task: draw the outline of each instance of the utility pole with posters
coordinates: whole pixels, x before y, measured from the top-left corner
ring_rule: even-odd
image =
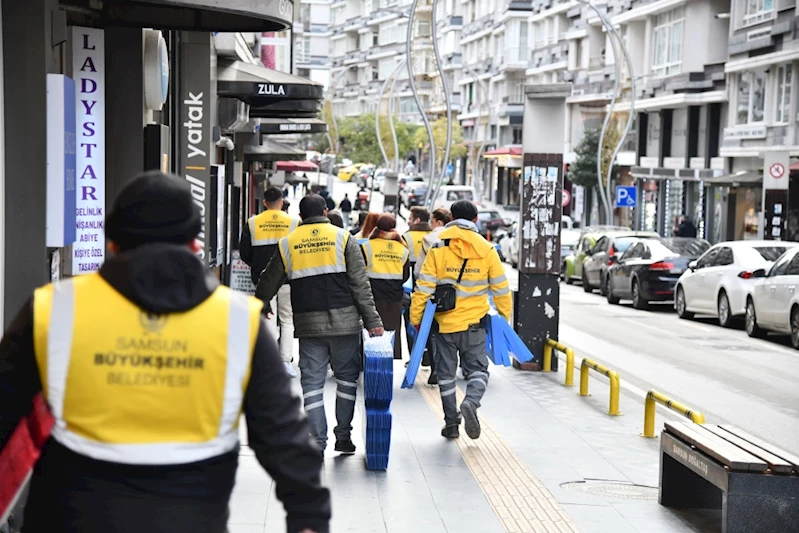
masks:
[[[559,331],[560,253],[560,241],[563,193],[563,153],[565,134],[566,98],[572,94],[571,83],[526,86],[523,125],[523,160],[519,227],[521,232],[518,293],[514,311],[514,328],[534,356],[532,361],[525,363],[514,362],[515,367],[525,370],[540,370],[543,366],[544,346],[548,338],[557,340]],[[552,369],[557,371],[557,358],[553,358]]]

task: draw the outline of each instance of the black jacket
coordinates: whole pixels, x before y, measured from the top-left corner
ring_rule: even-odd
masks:
[[[271,258],[277,251],[278,245],[252,246],[249,224],[244,224],[239,245],[240,258],[251,268],[251,278],[254,285],[257,285],[261,273],[265,269]]]
[[[352,211],[352,204],[351,202],[347,197],[340,202],[339,207],[340,210],[345,213],[348,213]]]
[[[132,465],[99,461],[76,453],[50,439],[35,469],[25,513],[23,533],[224,533],[228,517],[228,507],[238,462],[238,450],[200,462],[178,465]],[[249,443],[260,463],[276,483],[276,494],[287,510],[287,533],[297,533],[307,528],[320,533],[326,533],[331,512],[329,491],[321,486],[322,455],[310,438],[310,428],[300,409],[300,400],[293,393],[276,345],[262,321],[253,355],[251,374],[244,401]],[[100,270],[101,276],[123,296],[149,312],[162,314],[192,309],[209,297],[218,283],[187,248],[170,245],[149,245],[109,258]],[[42,389],[33,348],[33,307],[29,299],[6,332],[0,344],[0,447],[4,446],[21,417],[29,411],[33,396]]]
[[[690,237],[694,238],[697,237],[697,229],[693,222],[689,220],[685,220],[680,223],[678,228],[677,237]]]

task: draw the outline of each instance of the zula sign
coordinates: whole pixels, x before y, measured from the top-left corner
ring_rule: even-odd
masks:
[[[783,177],[785,173],[785,166],[780,163],[773,163],[769,168],[769,174],[775,179],[779,179]]]
[[[70,274],[77,275],[97,271],[104,259],[105,163],[105,82],[104,31],[99,29],[73,26],[72,38],[73,48],[73,68],[76,86],[77,149],[76,160],[77,183],[76,190],[76,240],[72,247]]]

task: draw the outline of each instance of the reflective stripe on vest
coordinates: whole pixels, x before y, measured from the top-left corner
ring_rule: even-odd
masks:
[[[403,235],[409,248],[410,254],[410,262],[415,263],[418,259],[420,255],[422,247],[422,242],[425,236],[431,232],[427,231],[411,230]]]
[[[403,280],[403,271],[405,263],[408,261],[410,251],[405,246],[398,242],[392,240],[382,239],[372,239],[362,245],[365,252],[367,274],[370,279]]]
[[[295,280],[308,277],[327,274],[346,273],[345,252],[349,234],[343,230],[329,223],[301,225],[287,237],[280,240],[279,249],[284,262],[286,272],[289,280]]]
[[[234,450],[238,443],[238,422],[250,373],[251,359],[259,327],[261,302],[221,286],[201,304],[186,312],[162,315],[147,314],[120,294],[96,273],[49,285],[36,291],[34,298],[34,346],[42,386],[56,422],[52,432],[54,439],[74,452],[99,460],[137,465],[180,464],[204,460]]]
[[[276,210],[267,210],[255,216],[251,217],[248,221],[251,243],[254,246],[276,245],[280,239],[286,236],[296,229],[298,225],[298,220],[282,211]]]

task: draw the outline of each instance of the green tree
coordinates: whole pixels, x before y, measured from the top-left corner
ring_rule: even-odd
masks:
[[[378,144],[375,128],[375,115],[371,113],[353,117],[348,117],[337,120],[341,145],[341,156],[350,159],[355,162],[375,164],[380,166],[384,165],[384,160]],[[413,133],[415,128],[411,125],[395,120],[394,124],[398,142],[399,151],[401,157],[413,151]],[[394,158],[394,147],[388,117],[382,115],[379,120],[381,138],[390,163]]]
[[[591,189],[598,185],[597,176],[597,154],[601,127],[597,127],[586,130],[582,139],[576,148],[576,159],[569,169],[569,180],[573,183]],[[620,139],[620,134],[618,126],[619,121],[614,117],[610,122],[603,142],[604,146],[602,156],[602,182],[606,184],[607,169],[614,150]],[[615,179],[619,169],[614,164],[611,175],[611,180]]]
[[[433,131],[433,136],[436,148],[436,162],[439,168],[442,164],[445,151],[447,125],[445,117],[441,117],[434,122],[432,127]],[[450,156],[450,160],[458,159],[465,156],[468,150],[463,138],[461,125],[457,122],[453,120],[452,125],[452,134]],[[428,151],[430,147],[426,128],[422,127],[418,127],[413,138],[413,146],[423,145],[425,151]]]

